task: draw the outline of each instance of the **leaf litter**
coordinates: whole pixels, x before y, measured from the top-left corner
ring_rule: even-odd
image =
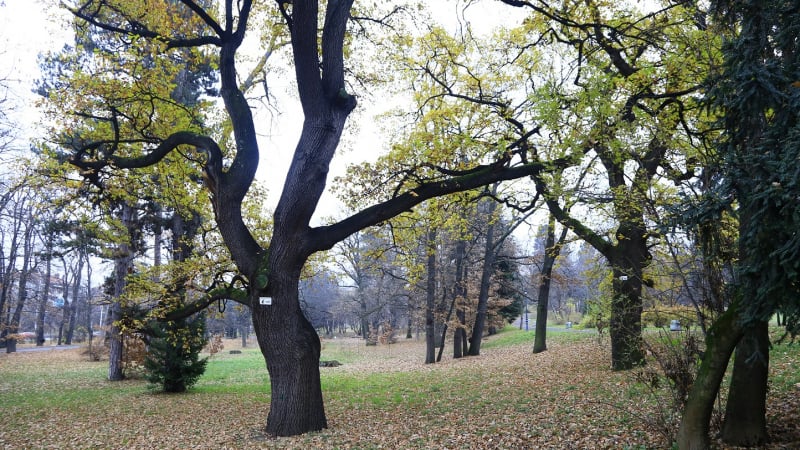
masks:
[[[425,448],[454,449],[565,449],[668,448],[672,445],[647,420],[662,414],[665,406],[658,395],[642,395],[629,373],[610,371],[608,347],[590,338],[575,342],[550,341],[548,351],[533,355],[529,343],[482,349],[481,356],[457,359],[447,358],[438,364],[423,365],[424,342],[413,340],[368,348],[358,339],[326,340],[323,344],[323,360],[328,354],[346,361],[342,366],[321,369],[329,428],[297,437],[273,438],[262,433],[270,404],[266,386],[260,392],[202,391],[202,377],[197,390],[181,395],[153,394],[140,379],[114,384],[103,379],[107,362],[90,362],[76,350],[0,355],[0,395],[5,423],[0,432],[0,448],[253,449],[394,449]],[[767,408],[773,442],[767,448],[797,448],[800,443],[800,407],[797,369],[798,351],[782,353],[772,366],[788,383],[788,389],[771,389]],[[88,401],[69,397],[69,391],[80,397],[95,392]],[[42,396],[38,401],[24,399]]]

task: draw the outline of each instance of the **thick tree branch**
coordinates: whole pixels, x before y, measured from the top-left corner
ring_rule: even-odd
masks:
[[[131,35],[161,42],[169,48],[180,48],[197,47],[205,45],[221,45],[221,31],[218,26],[212,28],[219,36],[200,36],[188,38],[169,37],[155,32],[134,18],[125,16],[124,12],[116,8],[111,8],[105,1],[89,0],[75,9],[62,3],[74,16],[100,29],[122,35]],[[127,23],[115,24],[106,21],[101,17],[104,9],[120,16]],[[183,1],[188,6],[195,3]],[[197,10],[193,10],[197,15]],[[211,24],[204,19],[207,24]]]
[[[199,5],[194,1],[190,0],[180,0],[185,5],[191,10],[219,36],[221,37],[225,35],[225,34],[221,26],[208,14],[204,8]]]
[[[411,209],[426,200],[437,197],[478,188],[495,182],[515,179],[538,174],[547,168],[544,164],[536,162],[510,167],[503,165],[496,164],[481,166],[479,170],[472,171],[466,175],[425,183],[391,199],[367,208],[335,224],[316,228],[310,230],[310,244],[309,253],[329,249],[339,241],[360,230],[383,222]]]
[[[134,169],[147,167],[157,164],[172,151],[182,145],[190,145],[203,150],[210,155],[221,159],[222,153],[216,142],[210,137],[187,131],[181,131],[172,134],[147,153],[136,157],[125,157],[111,154],[104,158],[96,159],[87,159],[86,149],[94,148],[98,146],[90,144],[80,149],[69,159],[70,163],[84,170],[99,170],[108,166],[125,169]]]
[[[290,29],[296,78],[300,100],[306,118],[312,117],[323,108],[320,102],[324,97],[320,73],[318,47],[318,2],[309,0],[293,0],[291,8],[291,25]]]
[[[340,0],[332,1],[328,0],[322,38],[322,78],[323,88],[328,98],[341,96],[343,101],[347,99],[347,95],[344,91],[344,38],[353,0]]]

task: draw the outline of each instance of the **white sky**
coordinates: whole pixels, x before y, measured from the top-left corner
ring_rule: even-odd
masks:
[[[70,32],[65,28],[64,11],[47,5],[42,0],[1,0],[0,5],[0,79],[4,79],[10,89],[8,98],[13,110],[10,118],[17,124],[19,130],[17,145],[26,149],[30,138],[35,134],[34,126],[37,117],[33,103],[36,96],[32,92],[35,79],[39,77],[38,58],[39,53],[46,50],[60,48],[70,36]]]

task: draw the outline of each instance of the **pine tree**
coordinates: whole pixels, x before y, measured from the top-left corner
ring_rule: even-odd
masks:
[[[200,359],[199,354],[205,345],[205,315],[200,315],[190,320],[183,319],[175,321],[155,322],[151,328],[152,336],[149,341],[149,349],[144,365],[147,372],[146,379],[154,386],[160,386],[162,391],[175,393],[184,392],[193,386],[206,369],[207,358]]]

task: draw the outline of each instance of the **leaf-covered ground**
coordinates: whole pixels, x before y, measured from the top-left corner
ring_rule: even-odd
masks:
[[[608,349],[593,336],[576,332],[552,334],[548,351],[534,356],[530,351],[533,333],[507,332],[487,340],[481,356],[454,360],[446,356],[438,365],[423,365],[424,343],[414,340],[387,346],[367,347],[356,339],[325,340],[322,359],[336,359],[344,364],[337,368],[321,368],[329,429],[299,437],[271,439],[261,433],[269,406],[267,375],[261,356],[254,348],[244,349],[242,354],[229,354],[228,350],[239,347],[234,341],[226,342],[226,349],[212,358],[207,372],[192,392],[180,395],[153,394],[140,379],[114,383],[104,381],[107,362],[89,362],[79,349],[0,355],[0,448],[218,448],[361,448],[443,448],[460,449],[523,448],[669,448],[662,425],[670,420],[665,393],[637,383],[631,373],[610,372]],[[774,351],[769,405],[771,448],[800,448],[798,348],[783,346]]]

